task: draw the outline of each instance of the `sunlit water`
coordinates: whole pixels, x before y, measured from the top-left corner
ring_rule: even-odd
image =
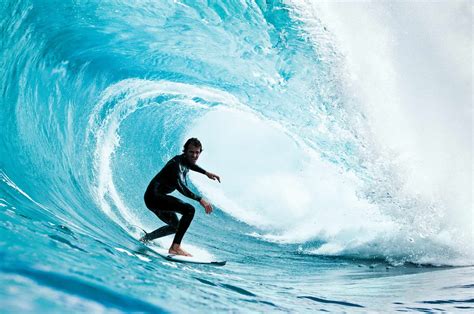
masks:
[[[0,85],[1,89],[0,178],[0,305],[3,312],[203,312],[207,311],[238,312],[360,312],[375,311],[468,312],[474,310],[472,179],[472,54],[472,8],[470,2],[420,3],[338,3],[303,1],[33,1],[6,1],[1,7]],[[224,268],[168,262],[138,241],[139,227],[151,231],[162,224],[143,204],[143,193],[151,179],[169,159],[180,152],[186,137],[197,136],[205,147],[198,164],[222,177],[221,184],[191,172],[192,186],[216,206],[211,217],[194,201],[197,213],[182,245],[194,254],[228,261]],[[170,236],[155,243],[167,248]]]

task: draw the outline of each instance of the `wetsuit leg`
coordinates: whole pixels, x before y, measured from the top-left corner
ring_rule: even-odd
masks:
[[[169,195],[163,195],[159,194],[151,199],[146,200],[147,207],[151,210],[163,221],[176,230],[176,234],[173,243],[180,244],[184,235],[193,219],[195,211],[193,206],[184,202],[177,198]],[[177,219],[176,214],[177,212],[183,216],[176,225],[172,215]],[[172,229],[164,229],[166,231]],[[161,228],[155,231],[160,230]]]
[[[145,241],[149,241],[176,233],[179,222],[179,220],[176,213],[167,211],[157,211],[153,213],[155,213],[161,220],[167,224],[167,225],[161,227],[151,232],[146,234],[142,239]]]

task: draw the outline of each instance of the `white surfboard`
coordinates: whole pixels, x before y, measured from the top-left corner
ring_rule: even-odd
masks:
[[[195,252],[191,252],[194,256],[190,257],[186,256],[170,254],[166,248],[165,250],[167,240],[163,238],[149,242],[145,243],[148,248],[162,257],[170,261],[177,262],[187,263],[202,264],[207,264],[217,266],[224,266],[226,263],[226,261],[218,261],[210,254],[201,249],[194,247]],[[132,232],[135,236],[139,235],[142,236],[141,232],[146,233],[144,229],[139,226],[135,225],[130,225],[130,227],[133,227]]]
[[[226,261],[218,261],[208,258],[204,257],[192,256],[193,257],[178,255],[170,254],[167,249],[157,247],[152,245],[148,245],[148,247],[162,257],[170,261],[177,262],[187,263],[202,264],[207,264],[217,266],[224,266],[226,263]]]

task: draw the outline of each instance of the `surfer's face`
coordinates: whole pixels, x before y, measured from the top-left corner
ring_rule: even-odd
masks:
[[[185,155],[189,163],[194,164],[196,163],[198,159],[201,152],[201,148],[193,145],[189,145],[188,149],[185,151]]]

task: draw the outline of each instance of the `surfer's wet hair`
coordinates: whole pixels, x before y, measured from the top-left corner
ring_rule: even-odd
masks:
[[[196,138],[189,138],[184,145],[183,152],[186,152],[188,149],[190,145],[194,146],[201,149],[200,150],[202,153],[202,145],[200,141]]]

